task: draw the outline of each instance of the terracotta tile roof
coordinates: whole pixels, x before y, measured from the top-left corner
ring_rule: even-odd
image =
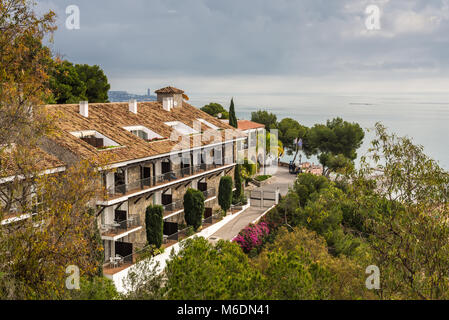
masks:
[[[185,92],[182,90],[174,87],[168,86],[169,87],[162,88],[155,91],[155,93],[168,94],[182,94]]]
[[[28,157],[31,161],[27,162],[25,166],[32,166],[28,168],[38,171],[44,171],[44,170],[60,168],[65,166],[65,164],[54,156],[49,154],[45,152],[41,149],[36,147],[30,150],[28,150],[26,155],[23,154],[18,156],[19,158],[15,159],[16,155],[14,152],[3,151],[0,155],[0,178],[15,176],[22,173],[21,169],[17,165],[18,161],[23,162],[23,158],[24,156]]]
[[[48,105],[44,107],[52,114],[57,115],[60,131],[57,138],[52,138],[52,140],[81,158],[93,161],[98,160],[100,155],[108,154],[111,164],[154,156],[171,152],[178,142],[168,140],[174,130],[163,122],[179,121],[193,128],[193,122],[201,118],[222,129],[231,129],[233,134],[237,137],[245,137],[243,133],[185,102],[179,107],[174,108],[170,111],[164,110],[160,102],[140,102],[137,114],[130,112],[128,103],[95,103],[89,104],[89,118],[79,115],[79,104],[55,105]],[[103,150],[99,150],[88,143],[74,136],[70,132],[80,131],[94,130],[118,143],[121,147]],[[147,142],[122,128],[126,126],[143,126],[168,139],[159,141]],[[202,123],[201,127],[202,131],[211,129]],[[213,143],[213,137],[211,141],[201,142],[205,145]],[[225,135],[224,131],[213,131],[219,132],[224,140]],[[187,143],[193,144],[193,137]]]
[[[265,128],[265,125],[261,124],[248,120],[238,120],[238,129],[243,131],[248,130],[254,129]]]

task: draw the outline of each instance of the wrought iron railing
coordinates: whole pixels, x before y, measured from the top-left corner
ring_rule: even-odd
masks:
[[[126,220],[118,221],[115,222],[110,224],[106,224],[102,225],[102,234],[106,234],[117,235],[135,228],[141,226],[140,218],[139,215],[128,215],[128,217]]]
[[[110,187],[107,191],[108,196],[115,196],[124,195],[130,192],[135,191],[143,190],[143,189],[155,186],[173,181],[196,174],[207,171],[215,169],[225,165],[233,163],[233,158],[231,157],[223,158],[224,164],[215,163],[211,164],[203,164],[182,168],[168,172],[155,176],[143,179],[136,180],[130,183],[122,184]]]

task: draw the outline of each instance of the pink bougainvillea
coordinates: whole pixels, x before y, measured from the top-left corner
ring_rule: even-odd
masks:
[[[244,252],[247,253],[254,249],[259,249],[263,245],[265,238],[269,235],[270,231],[266,222],[262,222],[256,225],[251,225],[242,230],[237,237],[235,237],[232,241],[238,243]]]

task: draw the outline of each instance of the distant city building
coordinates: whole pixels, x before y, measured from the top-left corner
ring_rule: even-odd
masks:
[[[147,93],[146,95],[142,95],[132,94],[125,91],[109,91],[108,93],[108,97],[110,102],[127,102],[130,100],[134,99],[138,101],[138,102],[151,101],[156,101],[158,97],[150,95],[151,91],[152,90],[148,89],[147,88]]]

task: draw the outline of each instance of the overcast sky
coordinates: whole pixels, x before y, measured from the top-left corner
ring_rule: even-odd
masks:
[[[187,92],[206,94],[210,92],[230,93],[247,92],[283,93],[312,92],[444,91],[449,87],[449,1],[441,0],[225,0],[38,0],[38,10],[54,10],[58,17],[58,29],[54,38],[53,50],[72,62],[100,65],[108,76],[113,90],[125,90],[142,94],[148,88],[155,89],[169,84],[183,88]],[[365,8],[373,3],[381,9],[380,19],[381,29],[377,31],[367,30]],[[65,26],[67,5],[79,6],[81,17],[80,30],[68,30]]]

